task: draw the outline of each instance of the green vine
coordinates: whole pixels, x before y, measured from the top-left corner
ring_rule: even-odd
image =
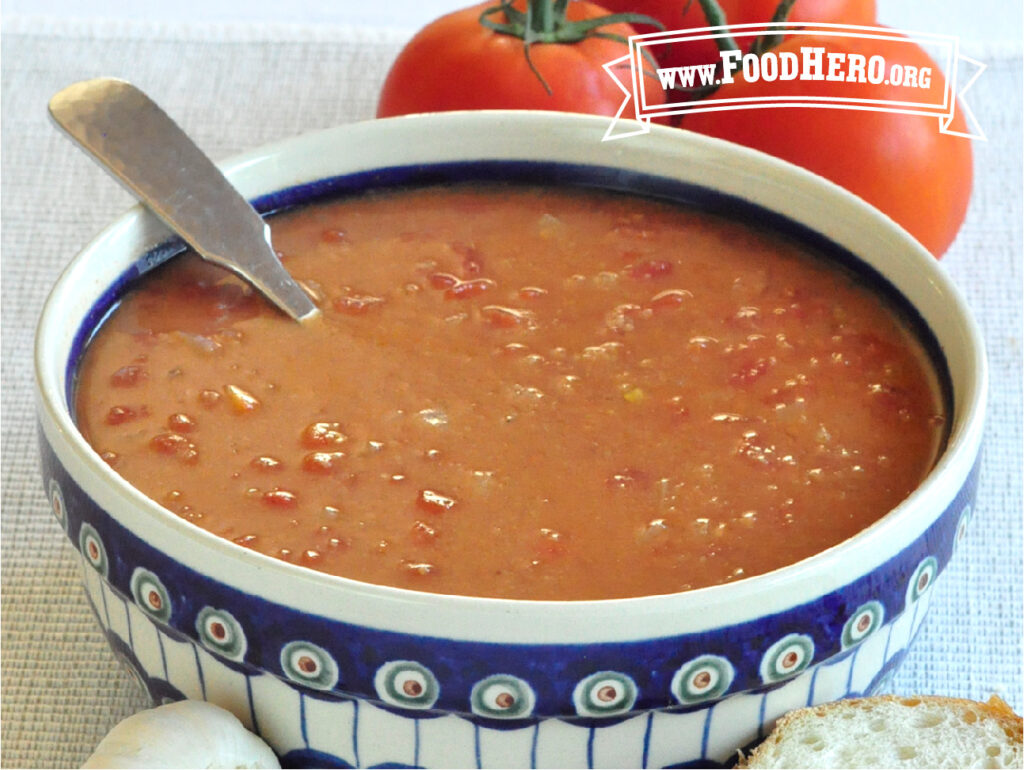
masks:
[[[651,17],[637,13],[618,13],[582,20],[570,20],[565,17],[569,0],[527,0],[524,12],[514,7],[514,0],[499,0],[498,4],[484,9],[479,18],[479,23],[495,32],[516,37],[523,41],[524,55],[531,71],[538,79],[548,94],[552,94],[551,88],[535,66],[530,55],[530,46],[536,43],[574,44],[591,37],[598,37],[626,44],[626,37],[602,31],[603,27],[620,23],[648,24],[664,31],[664,25]]]
[[[759,56],[763,53],[778,45],[782,42],[784,27],[779,30],[770,34],[766,33],[757,37],[751,47],[751,52]],[[789,14],[796,0],[781,0],[771,20],[770,24],[776,24],[784,22],[788,19]]]
[[[716,0],[698,0],[707,22],[707,26],[725,26],[729,23],[724,12]],[[719,51],[731,51],[740,50],[733,37],[726,32],[715,38]]]
[[[784,38],[785,28],[780,28],[757,36],[751,46],[750,52],[759,56],[781,43]],[[727,26],[729,22],[717,0],[697,0],[704,14],[708,26]],[[786,21],[796,0],[780,0],[771,20],[766,26],[780,24]],[[720,52],[741,51],[740,47],[729,33],[724,32],[714,39]],[[698,98],[703,98],[718,89],[717,84],[692,88],[676,88]],[[687,0],[684,9],[688,9],[693,0]]]
[[[615,13],[589,19],[569,20],[566,15],[569,0],[526,0],[524,11],[515,7],[515,0],[499,0],[496,4],[483,10],[479,18],[479,23],[494,32],[515,37],[523,41],[524,56],[530,69],[550,96],[552,90],[533,62],[530,51],[531,46],[538,43],[573,44],[595,36],[625,44],[629,42],[622,36],[602,31],[606,26],[622,23],[650,25],[663,32],[666,27],[654,18],[640,13]],[[727,26],[729,22],[717,0],[685,0],[683,7],[684,15],[694,1],[698,3],[709,26]],[[750,51],[759,56],[779,44],[783,38],[784,28],[757,36]],[[769,24],[785,23],[796,0],[780,0]],[[715,38],[719,51],[740,51],[740,47],[728,32]],[[703,86],[698,88],[676,89],[701,98],[715,91],[718,86]],[[642,53],[649,65],[656,68],[656,62],[646,48]]]

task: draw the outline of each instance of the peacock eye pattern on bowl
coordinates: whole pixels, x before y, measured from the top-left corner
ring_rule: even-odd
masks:
[[[938,573],[938,563],[934,556],[928,556],[922,560],[914,571],[908,583],[906,594],[906,605],[909,606],[917,602],[931,587]]]
[[[472,689],[470,697],[470,706],[473,713],[479,716],[494,719],[520,719],[528,717],[533,713],[536,698],[533,689],[523,680],[515,676],[504,674],[496,674],[478,682]]]
[[[200,642],[208,649],[233,661],[240,661],[244,659],[247,648],[247,642],[245,634],[241,626],[235,618],[227,611],[206,606],[199,613],[196,620],[196,628]]]
[[[630,712],[636,703],[638,691],[635,681],[624,673],[613,671],[599,671],[585,678],[576,685],[573,692],[573,701],[577,714],[586,717],[606,717],[619,715]]]
[[[954,553],[965,537],[971,521],[972,513],[972,506],[968,503],[963,509],[961,513],[953,543]]]
[[[734,626],[670,638],[603,644],[492,644],[444,638],[419,639],[414,646],[405,635],[307,614],[236,589],[184,565],[131,533],[101,508],[77,485],[45,444],[43,454],[50,502],[58,490],[69,536],[80,551],[88,572],[99,575],[107,589],[140,609],[163,632],[179,641],[191,640],[243,674],[267,671],[313,698],[367,698],[399,713],[416,710],[423,718],[452,711],[493,726],[554,716],[587,724],[609,724],[646,709],[691,710],[735,694],[759,691],[844,654],[856,655],[870,637],[892,628],[925,595],[953,553],[955,537],[965,528],[976,483],[976,469],[955,501],[927,532],[879,571],[817,601]]]
[[[101,538],[91,525],[83,523],[79,537],[79,549],[91,567],[104,577],[108,577],[109,567],[106,551]]]
[[[675,672],[671,685],[672,693],[678,702],[684,705],[690,705],[718,698],[728,692],[735,676],[735,669],[728,659],[721,656],[708,654],[700,656],[688,662]]]
[[[415,709],[430,709],[435,703],[439,695],[440,687],[436,677],[428,668],[417,662],[407,660],[389,661],[379,668],[374,678],[374,685],[377,695],[386,703],[400,708]]]
[[[138,606],[148,615],[154,619],[166,624],[171,619],[172,609],[170,597],[163,583],[152,571],[138,566],[133,572],[130,583],[131,594]]]
[[[56,479],[51,478],[48,487],[48,497],[50,501],[51,509],[55,517],[61,525],[66,528],[67,526],[64,497],[60,485]]]
[[[791,678],[809,666],[814,656],[814,640],[806,634],[792,633],[780,639],[770,646],[763,656],[760,668],[762,681],[766,684],[778,682]]]
[[[295,683],[319,690],[331,690],[338,683],[339,671],[336,661],[324,648],[307,641],[291,641],[283,647],[280,654],[280,665],[286,677]]]
[[[842,633],[842,649],[848,649],[858,644],[881,627],[884,620],[884,606],[875,599],[860,606],[845,623]]]

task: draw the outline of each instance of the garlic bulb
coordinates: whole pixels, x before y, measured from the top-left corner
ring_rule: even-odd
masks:
[[[272,750],[259,737],[248,731],[236,717],[225,709],[202,701],[186,700],[168,704],[132,715],[115,726],[86,761],[82,768],[279,768],[280,764]]]

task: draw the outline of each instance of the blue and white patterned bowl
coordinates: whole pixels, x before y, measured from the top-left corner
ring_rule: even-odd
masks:
[[[923,619],[931,589],[968,525],[975,492],[986,388],[986,369],[980,336],[960,295],[931,256],[885,216],[818,177],[754,152],[678,130],[655,127],[650,134],[604,144],[605,119],[545,113],[450,113],[357,124],[295,138],[242,156],[225,165],[234,183],[263,211],[365,187],[479,178],[584,184],[680,199],[794,233],[861,271],[880,291],[895,292],[917,315],[947,371],[954,413],[948,447],[926,482],[895,510],[851,540],[789,567],[738,582],[679,594],[607,601],[530,602],[425,594],[333,577],[269,558],[202,531],[158,506],[115,475],[76,431],[70,407],[76,364],[88,337],[127,285],[178,248],[162,225],[141,209],[131,210],[84,250],[60,278],[43,312],[37,335],[36,368],[43,475],[54,511],[80,555],[86,594],[111,645],[157,702],[185,697],[212,701],[230,709],[267,740],[289,766],[658,766],[727,763],[785,710],[878,690],[902,660]]]

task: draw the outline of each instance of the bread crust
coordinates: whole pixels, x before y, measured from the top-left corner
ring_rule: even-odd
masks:
[[[1020,767],[1024,734],[1024,720],[1004,701],[994,694],[987,703],[942,696],[911,696],[881,695],[836,701],[795,710],[782,716],[766,739],[747,756],[741,756],[736,766],[740,768],[759,768],[780,766],[773,762],[785,748],[795,731],[810,724],[812,720],[840,715],[845,710],[871,711],[877,708],[938,709],[955,714],[962,718],[967,713],[973,714],[978,721],[990,720],[999,726],[1006,738],[1006,745],[1010,747],[1017,763],[1012,766]],[[911,763],[902,766],[907,767],[920,766]],[[835,735],[835,740],[842,740],[842,735]],[[985,750],[979,746],[979,752]]]

